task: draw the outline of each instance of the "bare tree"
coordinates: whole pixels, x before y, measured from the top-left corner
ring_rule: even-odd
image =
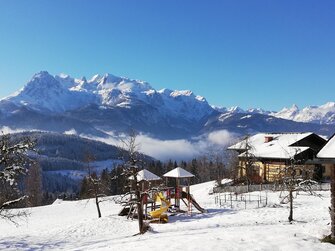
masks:
[[[331,221],[331,234],[324,237],[321,241],[324,242],[328,242],[334,244],[335,244],[335,166],[334,164],[331,168],[331,185],[330,189],[331,197],[331,207],[330,205],[329,210]]]
[[[239,162],[238,153],[234,151],[228,150],[226,150],[225,153],[225,165],[227,174],[227,178],[229,178],[233,180],[234,182],[238,179],[240,166],[239,167]]]
[[[144,225],[143,212],[143,204],[142,200],[143,194],[142,195],[139,183],[137,179],[137,174],[143,164],[143,155],[139,151],[139,146],[136,141],[137,136],[136,132],[132,130],[129,134],[127,138],[121,140],[123,144],[122,149],[124,150],[123,153],[127,156],[123,156],[125,161],[123,173],[128,179],[129,185],[133,192],[132,192],[135,196],[137,209],[139,228],[139,233],[142,234],[146,232],[146,226]]]
[[[293,222],[293,213],[294,193],[301,191],[314,195],[318,195],[313,191],[313,185],[318,183],[312,179],[314,170],[313,167],[308,167],[302,164],[304,160],[297,160],[291,156],[289,165],[288,165],[283,168],[279,170],[277,181],[281,187],[282,192],[286,191],[288,193],[282,198],[282,203],[289,203],[289,216],[288,218],[289,222]]]
[[[228,176],[227,174],[227,170],[224,163],[225,161],[225,152],[221,146],[214,145],[210,145],[206,150],[203,155],[198,159],[199,165],[199,171],[200,182],[203,182],[211,180],[215,180],[217,186],[220,186],[223,178]]]
[[[17,211],[13,212],[10,209],[17,205],[25,199],[26,199],[26,196],[22,194],[18,187],[18,179],[23,175],[27,174],[27,169],[31,165],[32,161],[28,156],[28,152],[34,150],[35,142],[32,142],[29,138],[24,139],[17,143],[12,138],[9,134],[0,136],[0,217],[15,222],[16,217],[24,216],[26,214],[21,211]]]
[[[89,153],[86,153],[85,160],[86,164],[87,162],[88,175],[86,178],[86,180],[88,184],[88,195],[93,194],[98,214],[98,218],[101,218],[101,214],[100,203],[102,202],[101,197],[105,197],[106,195],[101,192],[105,189],[102,189],[102,185],[101,178],[98,177],[97,173],[93,172],[92,171],[91,162],[95,160],[94,156]]]
[[[247,135],[244,140],[245,148],[245,150],[243,154],[243,164],[239,166],[240,172],[240,177],[245,177],[245,178],[247,185],[247,189],[249,192],[249,186],[250,186],[252,182],[252,178],[254,173],[255,163],[257,160],[253,152],[254,147],[253,146],[250,142],[250,136]]]

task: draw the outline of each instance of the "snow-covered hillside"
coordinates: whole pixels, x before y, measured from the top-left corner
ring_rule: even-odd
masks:
[[[163,250],[262,250],[334,250],[334,245],[320,242],[320,238],[330,233],[328,208],[330,204],[330,192],[320,192],[322,198],[301,194],[295,200],[294,216],[296,220],[290,225],[287,220],[288,214],[288,205],[280,204],[279,193],[268,192],[268,206],[263,208],[239,209],[230,209],[228,205],[224,207],[220,207],[215,204],[214,195],[208,195],[215,182],[208,182],[191,187],[191,192],[199,204],[207,209],[208,213],[200,214],[194,210],[192,215],[182,214],[169,217],[169,224],[151,224],[151,228],[146,234],[134,236],[138,230],[137,222],[117,215],[121,207],[110,200],[102,203],[102,218],[98,219],[94,201],[64,201],[58,200],[52,205],[27,209],[31,215],[25,220],[21,220],[18,227],[0,218],[0,250],[6,250],[154,250],[158,249]],[[258,196],[259,192],[255,192],[251,194]]]

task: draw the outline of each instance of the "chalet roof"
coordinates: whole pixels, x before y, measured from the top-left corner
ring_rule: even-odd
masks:
[[[318,158],[335,159],[335,133],[328,141],[326,144],[320,151],[317,155]]]
[[[289,159],[311,148],[307,146],[292,146],[297,142],[313,134],[309,132],[307,133],[260,133],[243,140],[234,145],[230,146],[228,149],[232,150],[236,150],[240,152],[239,157],[245,157],[246,155],[247,146],[249,146],[249,154],[250,154],[258,158],[277,159]]]
[[[178,167],[170,171],[163,175],[165,177],[184,178],[194,177],[194,175],[184,169],[180,167]]]
[[[141,180],[150,181],[162,179],[160,177],[154,174],[146,169],[144,169],[140,171],[137,174],[137,181],[143,181]],[[129,179],[133,179],[133,177],[129,177]]]

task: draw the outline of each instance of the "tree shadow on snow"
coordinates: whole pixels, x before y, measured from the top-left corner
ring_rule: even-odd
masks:
[[[15,240],[15,236],[12,240],[8,240],[4,241],[0,240],[0,249],[3,250],[11,249],[18,250],[32,250],[30,251],[37,250],[42,250],[57,249],[61,249],[61,247],[63,247],[66,242],[65,241],[51,242],[47,241],[39,242],[32,242],[26,239]]]
[[[173,215],[169,216],[169,223],[180,222],[188,222],[196,220],[206,219],[216,217],[217,215],[221,215],[224,217],[225,215],[236,214],[236,211],[231,209],[207,209],[207,212],[205,213],[193,212],[192,214],[184,213],[180,213]]]

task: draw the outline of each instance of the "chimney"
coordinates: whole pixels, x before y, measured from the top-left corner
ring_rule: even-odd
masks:
[[[267,143],[273,140],[273,137],[271,136],[265,136],[264,144],[265,143]]]

